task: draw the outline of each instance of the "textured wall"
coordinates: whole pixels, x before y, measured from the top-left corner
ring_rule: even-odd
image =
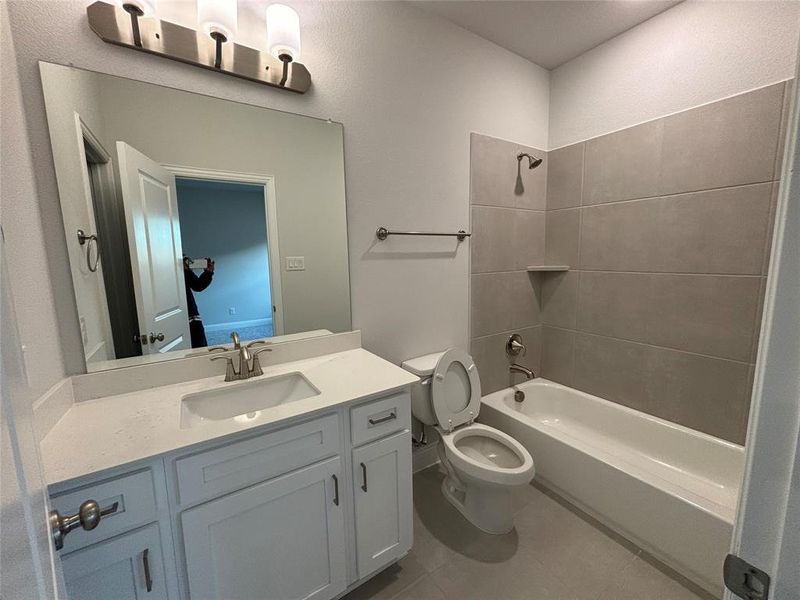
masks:
[[[787,108],[789,85],[781,83],[554,151],[549,153],[546,235],[546,261],[573,265],[569,273],[547,275],[542,287],[542,373],[544,377],[738,443],[744,442],[764,291]]]
[[[395,239],[376,245],[374,231],[380,225],[404,228],[462,228],[469,221],[468,181],[469,132],[474,130],[546,148],[548,115],[548,72],[458,27],[402,3],[379,2],[292,3],[300,13],[303,37],[303,59],[314,77],[314,88],[302,97],[102,43],[86,25],[85,0],[29,2],[14,0],[8,3],[29,133],[37,171],[38,201],[18,206],[23,222],[34,225],[24,231],[27,247],[35,249],[30,256],[21,256],[17,274],[34,272],[37,285],[18,284],[20,297],[28,289],[34,303],[58,309],[58,327],[43,328],[41,311],[19,312],[23,341],[40,344],[48,371],[40,381],[50,385],[65,371],[73,373],[83,370],[80,341],[37,65],[38,60],[53,61],[268,107],[341,121],[344,125],[353,326],[363,330],[364,346],[394,361],[455,345],[467,347],[467,316],[468,249],[465,245],[456,253],[440,240]],[[263,16],[267,0],[240,3],[241,40],[264,47]],[[159,2],[163,15],[192,25],[196,19],[194,2]],[[33,197],[30,174],[12,173],[10,184],[26,190],[26,198]]]
[[[791,78],[794,74],[800,14],[800,3],[783,1],[745,2],[710,2],[690,0],[666,11],[559,67],[551,72],[550,123],[549,150],[560,147]]]
[[[543,264],[545,256],[545,218],[548,159],[545,151],[474,133],[471,139],[470,173],[472,222],[470,291],[471,295],[471,353],[479,369],[483,393],[489,393],[508,386],[521,375],[511,375],[505,349],[506,341],[512,332],[521,333],[528,353],[515,361],[539,371],[541,338],[540,297],[540,275],[526,272],[528,266]],[[516,159],[518,152],[525,152],[544,160],[535,170],[529,170],[525,159],[520,163]]]

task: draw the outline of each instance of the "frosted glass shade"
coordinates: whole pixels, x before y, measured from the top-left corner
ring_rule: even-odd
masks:
[[[155,14],[156,10],[156,0],[115,0],[116,4],[123,8],[128,4],[137,8],[142,12],[142,16],[151,16]]]
[[[237,0],[197,0],[197,17],[199,26],[202,31],[208,35],[215,33],[223,35],[228,41],[232,41],[236,35],[238,29],[237,8]]]
[[[267,39],[268,51],[274,57],[280,59],[287,56],[292,60],[298,60],[301,50],[299,16],[292,8],[282,4],[271,4],[266,10]]]

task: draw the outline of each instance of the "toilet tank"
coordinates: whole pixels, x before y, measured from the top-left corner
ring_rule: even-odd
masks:
[[[402,363],[402,368],[420,377],[420,382],[411,385],[411,408],[413,416],[427,425],[436,425],[437,421],[432,408],[431,385],[433,371],[444,352],[442,351],[407,360]]]

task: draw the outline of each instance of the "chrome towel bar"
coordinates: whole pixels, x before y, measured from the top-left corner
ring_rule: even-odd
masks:
[[[376,236],[378,240],[383,241],[387,239],[390,235],[413,236],[427,236],[450,237],[456,237],[460,243],[472,234],[460,229],[458,232],[431,232],[409,231],[391,231],[384,227],[379,227],[376,232]]]

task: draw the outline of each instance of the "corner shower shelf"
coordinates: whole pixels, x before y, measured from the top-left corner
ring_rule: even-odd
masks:
[[[529,272],[564,272],[569,271],[570,267],[567,265],[541,265],[537,266],[529,266],[525,269]]]

